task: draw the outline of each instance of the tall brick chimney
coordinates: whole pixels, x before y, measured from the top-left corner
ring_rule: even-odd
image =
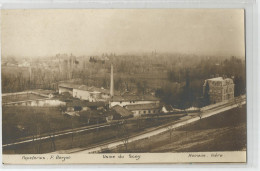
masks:
[[[110,89],[110,96],[113,97],[114,95],[114,86],[113,73],[113,64],[111,64],[111,76]]]

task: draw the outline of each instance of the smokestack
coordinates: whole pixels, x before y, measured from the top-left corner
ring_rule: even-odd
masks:
[[[58,56],[59,58],[59,73],[61,79],[61,66],[60,55]]]
[[[110,89],[110,96],[113,97],[114,95],[114,86],[113,73],[113,64],[111,64],[111,76]]]
[[[67,77],[68,81],[70,78],[70,60],[68,56],[67,60],[68,58],[67,63],[67,69],[68,67],[67,71],[67,75],[68,79]]]
[[[29,69],[29,74],[30,84],[32,81],[32,58],[30,58],[30,62],[29,66],[30,64]]]
[[[29,77],[31,83],[32,81],[32,68],[30,63],[29,70]]]

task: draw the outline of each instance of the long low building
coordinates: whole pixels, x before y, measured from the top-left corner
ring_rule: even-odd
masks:
[[[155,103],[151,103],[149,104],[141,104],[129,105],[125,106],[126,109],[132,112],[134,117],[137,117],[142,115],[151,114],[156,114],[160,113],[162,106],[159,104]]]
[[[110,94],[109,90],[103,88],[99,88],[92,86],[81,85],[70,83],[62,83],[58,85],[59,90],[59,94],[68,93],[75,98],[77,98],[81,100],[86,100],[90,102],[105,101],[106,101],[110,98]]]
[[[116,119],[129,118],[133,116],[133,113],[130,111],[126,109],[125,108],[118,105],[115,106],[111,109],[120,117],[113,117]]]
[[[110,100],[110,107],[112,107],[118,105],[122,107],[124,107],[128,105],[145,104],[159,104],[160,102],[161,101],[157,98],[151,95],[124,95],[122,96],[113,96]]]
[[[89,110],[97,110],[107,108],[108,104],[105,102],[89,102],[77,100],[76,101],[68,102],[66,104],[66,110],[69,111],[75,111],[80,110],[78,111],[84,110],[82,111]]]

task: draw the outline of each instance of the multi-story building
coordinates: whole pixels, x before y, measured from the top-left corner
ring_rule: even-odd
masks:
[[[210,101],[210,103],[214,103],[221,102],[227,100],[233,99],[234,97],[234,84],[232,79],[231,78],[215,77],[217,78],[213,78],[205,80],[203,87],[203,94],[208,93]]]

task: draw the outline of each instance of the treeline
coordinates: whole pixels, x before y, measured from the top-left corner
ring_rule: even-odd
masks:
[[[12,73],[10,72],[2,72],[2,92],[4,93],[17,92],[29,90],[34,89],[55,89],[54,83],[56,83],[61,80],[63,78],[59,76],[59,72],[54,70],[50,70],[42,68],[33,68],[31,72],[31,78],[29,72],[30,71],[21,72],[18,70]]]
[[[186,68],[184,67],[174,67],[169,71],[167,72],[168,78],[172,83],[176,83],[180,86],[177,88],[169,84],[163,87],[156,90],[156,96],[161,98],[166,104],[170,104],[178,108],[183,108],[181,109],[187,108],[193,106],[201,107],[207,105],[208,101],[203,96],[203,85],[205,80],[211,78],[221,76],[232,78],[234,82],[235,86],[234,94],[237,96],[244,94],[246,91],[245,63],[243,60],[235,57],[231,57],[231,58],[221,61],[209,58],[210,59],[201,59],[197,65],[192,65]]]
[[[113,62],[114,70],[114,88],[118,91],[123,91],[127,90],[131,92],[142,93],[140,94],[154,93],[166,103],[171,104],[176,107],[181,108],[195,105],[198,106],[198,101],[202,96],[202,87],[205,79],[224,75],[229,78],[233,77],[235,85],[235,96],[245,93],[246,78],[245,77],[245,60],[237,57],[215,57],[175,54],[162,54],[124,55],[117,55],[114,54],[106,56],[110,59],[103,62],[95,62],[93,57],[75,57],[77,64],[70,66],[66,65],[63,58],[54,58],[53,62],[46,61],[56,67],[41,67],[44,65],[38,65],[32,68],[31,77],[29,77],[29,70],[21,74],[18,70],[6,72],[2,67],[2,93],[22,91],[30,89],[42,88],[47,89],[55,89],[54,83],[65,80],[78,78],[82,80],[82,83],[90,86],[103,87],[109,89],[110,85],[110,66]],[[59,69],[59,60],[63,61],[63,66]],[[41,64],[41,60],[37,63]]]

